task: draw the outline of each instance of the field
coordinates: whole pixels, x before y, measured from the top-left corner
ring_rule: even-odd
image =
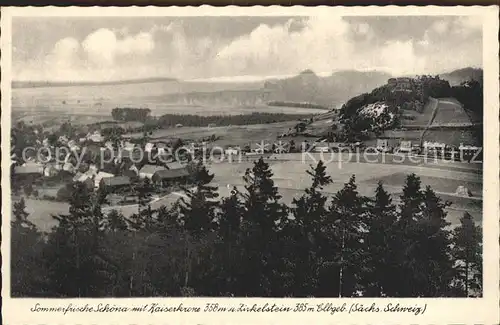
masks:
[[[332,195],[341,188],[351,175],[355,174],[358,187],[359,194],[372,196],[378,181],[383,181],[396,202],[401,193],[405,175],[413,173],[421,177],[423,186],[430,185],[443,199],[451,201],[452,205],[448,210],[448,219],[456,225],[464,211],[468,211],[480,223],[482,219],[482,175],[477,173],[468,171],[461,165],[454,169],[433,168],[434,164],[421,164],[412,166],[392,164],[343,163],[332,161],[327,164],[327,172],[335,182],[323,189],[326,194]],[[305,188],[310,185],[310,178],[305,172],[314,161],[309,159],[302,162],[299,154],[288,154],[287,161],[270,158],[269,162],[274,174],[273,179],[278,187],[284,203],[291,204],[293,198],[302,195]],[[244,161],[237,163],[213,163],[209,165],[210,171],[215,174],[213,183],[219,186],[219,192],[222,197],[228,196],[230,190],[234,185],[243,191],[243,176],[247,168],[251,168],[252,161]],[[39,200],[28,200],[27,204],[32,220],[43,229],[48,230],[54,223],[49,214],[68,212],[68,204]],[[163,205],[170,205],[180,197],[183,193],[173,193],[153,203],[151,208],[157,208]],[[454,193],[458,185],[464,185],[472,191],[473,198],[456,197]],[[137,206],[127,206],[117,209],[127,216],[137,212]],[[313,156],[319,159],[319,154]],[[449,167],[454,167],[452,162]]]
[[[454,99],[442,98],[438,100],[438,107],[436,115],[431,125],[442,126],[451,124],[455,124],[470,125],[471,121],[469,117],[466,113],[461,104]]]
[[[218,146],[235,145],[244,146],[250,143],[257,143],[261,141],[275,141],[277,136],[297,124],[297,121],[279,122],[278,123],[236,126],[210,127],[189,127],[162,129],[154,131],[150,137],[153,141],[174,139],[181,138],[185,140],[192,140],[199,139],[213,135],[222,137],[213,144]],[[143,137],[142,133],[136,133],[134,134],[129,134],[130,137]]]
[[[435,100],[429,100],[424,107],[422,114],[412,110],[403,110],[403,115],[411,117],[414,119],[402,119],[402,127],[412,127],[419,126],[426,127],[429,122],[432,116],[433,111],[435,106]]]

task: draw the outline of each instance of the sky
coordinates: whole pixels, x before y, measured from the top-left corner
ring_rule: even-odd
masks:
[[[311,17],[23,17],[13,18],[12,43],[12,57],[13,79],[21,81],[104,81],[159,77],[177,78],[186,80],[272,77],[290,75],[309,69],[320,75],[327,75],[339,70],[378,70],[397,75],[442,73],[469,66],[482,68],[482,23],[478,16],[377,16],[365,17],[315,16]]]

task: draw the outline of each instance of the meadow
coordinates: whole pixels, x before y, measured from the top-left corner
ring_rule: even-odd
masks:
[[[456,225],[465,211],[469,212],[477,222],[482,222],[482,175],[463,170],[446,170],[439,168],[433,168],[434,164],[423,164],[412,166],[404,164],[383,164],[349,163],[332,161],[327,164],[327,173],[333,178],[333,183],[323,189],[325,193],[333,195],[342,188],[352,174],[356,174],[356,181],[360,194],[369,196],[373,195],[376,185],[379,180],[383,181],[387,191],[393,195],[393,201],[397,203],[405,180],[404,176],[410,173],[414,173],[421,178],[422,186],[430,185],[442,199],[451,201],[452,205],[447,209],[449,221]],[[309,186],[311,182],[310,178],[305,172],[313,162],[313,160],[300,161],[300,154],[290,154],[287,161],[274,159],[270,157],[267,161],[270,165],[274,174],[273,178],[282,196],[282,202],[290,205],[293,199],[302,195],[305,188]],[[251,168],[253,164],[251,160],[238,163],[212,163],[208,165],[210,172],[216,174],[212,184],[219,186],[219,193],[221,197],[229,196],[231,190],[235,185],[239,190],[244,191],[243,176],[247,168]],[[43,230],[49,230],[56,222],[49,216],[53,214],[68,212],[69,204],[40,200],[27,200],[26,204],[32,221]],[[184,194],[180,192],[174,192],[160,199],[151,204],[152,208],[158,208],[163,205],[171,205]],[[472,191],[473,197],[469,198],[455,196],[454,192],[459,185],[464,185]],[[137,212],[137,206],[121,206],[117,209],[127,217]],[[312,154],[316,159],[320,156]],[[455,163],[448,163],[451,167]]]

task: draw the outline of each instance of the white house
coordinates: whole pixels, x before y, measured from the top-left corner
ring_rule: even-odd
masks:
[[[229,156],[234,155],[238,155],[240,151],[239,148],[233,147],[229,147],[225,149],[225,155]]]
[[[99,131],[96,131],[92,134],[88,135],[88,139],[93,142],[98,143],[100,143],[104,141],[104,138]]]
[[[62,143],[62,144],[66,144],[68,143],[68,139],[65,135],[61,135],[58,139],[58,141]]]
[[[166,170],[166,168],[162,166],[152,165],[145,165],[140,169],[139,173],[139,177],[142,178],[147,178],[152,179],[153,175],[158,171],[162,170]]]
[[[94,185],[97,189],[99,187],[100,181],[104,178],[114,177],[116,175],[109,173],[104,172],[100,172],[96,174],[94,178]]]
[[[72,163],[66,162],[63,166],[63,170],[68,172],[73,173],[75,172],[75,168]]]
[[[152,143],[146,143],[145,148],[145,152],[146,152],[150,153],[154,148],[156,146]]]

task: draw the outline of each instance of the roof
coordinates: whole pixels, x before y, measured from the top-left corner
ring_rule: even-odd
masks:
[[[179,162],[175,161],[174,162],[168,163],[166,165],[167,169],[173,170],[177,169],[181,169],[185,167],[184,165]]]
[[[127,176],[115,176],[117,177],[112,177],[104,178],[100,181],[106,186],[116,186],[129,185],[130,183],[130,178]]]
[[[101,171],[95,176],[99,178],[114,177],[114,174],[103,172]]]
[[[17,174],[41,174],[43,170],[38,166],[34,165],[27,165],[25,166],[16,166],[14,169],[14,173]]]
[[[140,169],[139,173],[149,174],[153,174],[158,171],[164,170],[166,169],[162,166],[154,165],[145,165]]]
[[[183,168],[182,169],[166,170],[161,170],[154,173],[153,178],[158,179],[173,179],[188,176],[189,174],[187,170],[188,169]]]

